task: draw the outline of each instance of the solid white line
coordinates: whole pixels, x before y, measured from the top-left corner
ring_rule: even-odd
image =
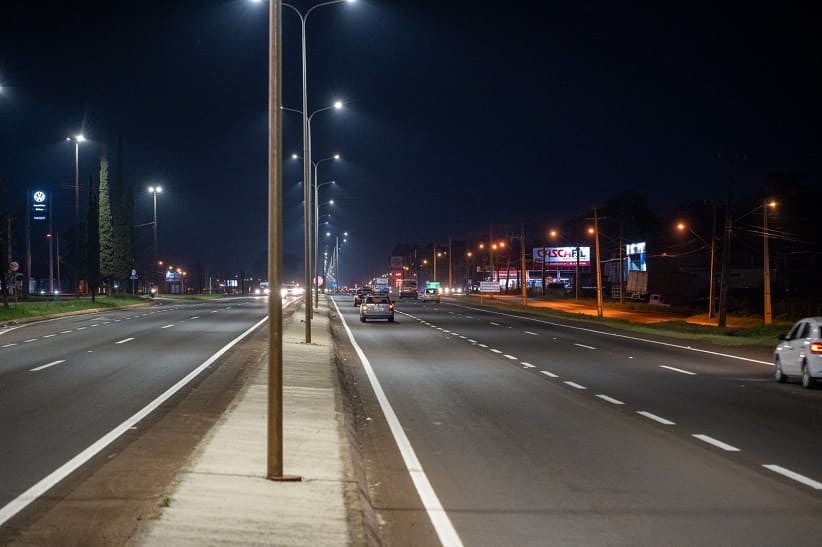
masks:
[[[525,333],[531,335],[538,336],[538,334],[530,331],[522,331]]]
[[[706,435],[702,434],[693,434],[692,436],[707,443],[722,449],[729,452],[739,452],[740,450],[733,446],[728,444]]]
[[[368,359],[356,340],[336,302],[332,299],[338,315],[342,323],[350,341],[361,361],[406,466],[423,504],[442,544],[447,547],[456,546],[462,546],[462,542],[440,502],[404,430],[395,412],[383,390],[379,381]]]
[[[559,376],[551,372],[545,370],[541,370],[540,373],[545,375],[551,378],[559,378]]]
[[[506,354],[503,356],[511,360],[518,360],[518,358],[509,354]]]
[[[536,366],[530,363],[526,362],[521,362],[520,364],[525,367],[528,368],[535,368]]]
[[[675,425],[675,422],[666,419],[658,416],[646,411],[637,411],[638,414],[662,424],[667,425]]]
[[[161,327],[161,329],[165,329],[170,328],[174,326],[174,324],[171,324]]]
[[[665,342],[610,332],[547,321],[525,316],[521,316],[488,310],[479,309],[468,306],[462,306],[469,310],[482,311],[491,314],[526,320],[548,325],[619,338],[637,341],[701,353],[765,365],[774,366],[772,362],[765,361],[729,354]]]
[[[573,345],[588,349],[592,350],[596,350],[597,348],[595,347],[577,343],[576,343]]]
[[[660,368],[668,369],[669,370],[680,373],[688,375],[696,375],[696,373],[689,371],[673,367],[666,365],[660,365]]]
[[[772,471],[794,480],[818,490],[822,490],[822,483],[816,481],[778,465],[772,464],[765,464],[764,467]]]
[[[586,387],[571,381],[564,381],[564,383],[576,389],[583,390],[587,389]]]
[[[490,351],[501,355],[502,351],[494,348],[491,348]]]
[[[30,368],[30,372],[35,372],[54,366],[65,362],[65,360],[58,360],[53,362],[31,369]]]
[[[596,398],[597,397],[608,402],[612,404],[619,405],[625,404],[621,401],[603,394],[596,394]]]
[[[4,506],[0,510],[0,527],[10,519],[104,449],[132,427],[152,412],[206,369],[231,348],[268,320],[267,316],[248,329],[214,354],[207,360],[139,411],[64,464]]]
[[[135,339],[136,338],[131,337],[117,342],[114,344],[121,344],[126,343]]]

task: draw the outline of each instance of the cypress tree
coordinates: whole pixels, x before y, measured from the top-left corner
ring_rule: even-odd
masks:
[[[116,271],[114,228],[112,209],[111,191],[109,181],[109,166],[107,158],[103,156],[100,162],[99,189],[99,199],[98,203],[99,211],[99,272],[103,280],[109,281],[115,277]]]

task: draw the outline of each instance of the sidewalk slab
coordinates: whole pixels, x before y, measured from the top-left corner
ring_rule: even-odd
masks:
[[[323,301],[312,322],[312,344],[303,343],[303,326],[299,310],[285,326],[283,340],[284,383],[283,454],[286,474],[302,476],[302,482],[276,482],[265,479],[267,451],[267,368],[265,360],[251,383],[239,396],[197,450],[190,464],[177,478],[178,484],[158,519],[148,523],[135,538],[134,544],[143,546],[168,545],[345,545],[362,543],[354,507],[347,502],[357,497],[341,410],[339,406],[327,310]]]

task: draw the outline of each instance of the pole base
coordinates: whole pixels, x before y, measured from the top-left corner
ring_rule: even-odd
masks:
[[[277,482],[302,482],[302,477],[298,475],[282,475],[280,476],[271,476],[265,477],[269,480]]]

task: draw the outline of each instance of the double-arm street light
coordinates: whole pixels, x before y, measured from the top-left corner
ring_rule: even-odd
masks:
[[[339,251],[340,247],[340,240],[341,236],[343,244],[347,243],[347,239],[349,234],[346,230],[340,234],[332,234],[332,232],[326,232],[326,237],[334,237],[335,243],[334,251],[332,254],[332,260],[333,268],[330,269],[333,271],[333,276],[339,288],[340,288],[341,277],[340,268],[340,255]]]
[[[346,2],[351,2],[355,0],[331,0],[314,5],[303,14],[299,9],[288,3],[283,2],[282,6],[289,8],[297,14],[301,22],[301,49],[302,71],[302,101],[303,133],[304,180],[310,182],[311,152],[310,120],[315,114],[332,107],[321,109],[309,115],[308,110],[307,65],[306,32],[307,19],[313,11],[321,7]],[[304,189],[305,211],[305,240],[304,250],[305,272],[305,287],[311,287],[311,245],[310,184],[305,184]],[[310,290],[305,293],[305,343],[311,343],[311,315],[312,307]],[[342,103],[338,101],[333,107],[342,108]]]
[[[85,142],[87,138],[82,134],[78,134],[72,137],[66,137],[66,141],[73,142],[75,145],[75,160],[74,164],[75,168],[75,226],[75,244],[75,254],[79,248],[80,237],[79,230],[80,223],[79,188],[79,147],[80,143]],[[79,276],[77,270],[77,266],[75,265],[75,276],[78,278],[74,280],[77,285],[75,288],[79,293]],[[75,264],[78,262],[76,259]]]

